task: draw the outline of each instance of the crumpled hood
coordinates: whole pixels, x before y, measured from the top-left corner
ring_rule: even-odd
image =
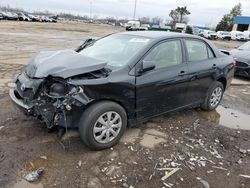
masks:
[[[34,78],[42,78],[46,77],[50,75],[55,77],[59,77],[66,78],[73,76],[90,72],[104,68],[107,63],[104,61],[99,60],[92,58],[84,56],[72,50],[61,50],[59,51],[46,51],[40,52],[34,55],[28,64],[25,71],[28,76]]]
[[[250,51],[244,50],[242,50],[234,49],[230,51],[230,53],[235,59],[236,57],[236,60],[242,61],[250,64]]]

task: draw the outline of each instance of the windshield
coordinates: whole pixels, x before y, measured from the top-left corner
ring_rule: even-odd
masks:
[[[245,35],[241,33],[237,33],[236,36],[243,36]]]
[[[150,40],[150,39],[142,37],[129,35],[123,35],[115,34],[117,35],[112,35],[108,36],[96,41],[95,43],[85,48],[79,52],[81,54],[85,56],[94,58],[106,61],[108,65],[108,66],[115,67],[121,67],[127,65],[131,59],[143,49],[146,47]]]
[[[237,49],[244,50],[250,50],[250,42],[246,42],[246,43],[242,45]]]

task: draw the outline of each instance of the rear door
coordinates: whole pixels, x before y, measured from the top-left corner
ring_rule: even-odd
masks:
[[[146,61],[150,61],[155,63],[155,69],[145,72],[141,74],[136,77],[136,101],[137,119],[139,120],[154,116],[177,108],[186,105],[186,92],[188,81],[188,72],[187,64],[183,62],[183,51],[184,49],[180,39],[176,39],[174,40],[169,40],[162,42],[154,47],[150,51],[143,60]]]
[[[197,39],[185,39],[185,46],[188,66],[189,72],[189,82],[187,94],[189,99],[190,104],[203,101],[206,95],[208,89],[212,83],[214,81],[217,69],[217,60],[211,48],[205,41]]]

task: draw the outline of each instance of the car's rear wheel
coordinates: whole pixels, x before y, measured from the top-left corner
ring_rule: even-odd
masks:
[[[123,134],[127,126],[127,116],[125,110],[118,104],[114,102],[107,101],[103,101],[94,104],[87,108],[83,114],[80,120],[79,129],[80,135],[85,145],[87,145],[90,149],[97,150],[105,149],[114,146],[119,141]]]
[[[213,110],[219,105],[223,95],[224,91],[224,87],[222,83],[217,81],[212,84],[212,85],[208,90],[204,103],[201,106],[202,109],[207,111],[211,111]]]

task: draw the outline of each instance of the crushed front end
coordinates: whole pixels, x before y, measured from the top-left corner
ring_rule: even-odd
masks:
[[[79,113],[73,113],[84,109],[85,105],[91,101],[85,94],[83,86],[75,86],[68,83],[66,79],[51,77],[49,76],[45,78],[35,78],[29,77],[26,73],[22,73],[15,79],[16,88],[9,91],[10,96],[13,102],[18,106],[28,115],[33,116],[45,122],[49,129],[55,126],[74,127],[75,125],[74,121],[78,119]]]

